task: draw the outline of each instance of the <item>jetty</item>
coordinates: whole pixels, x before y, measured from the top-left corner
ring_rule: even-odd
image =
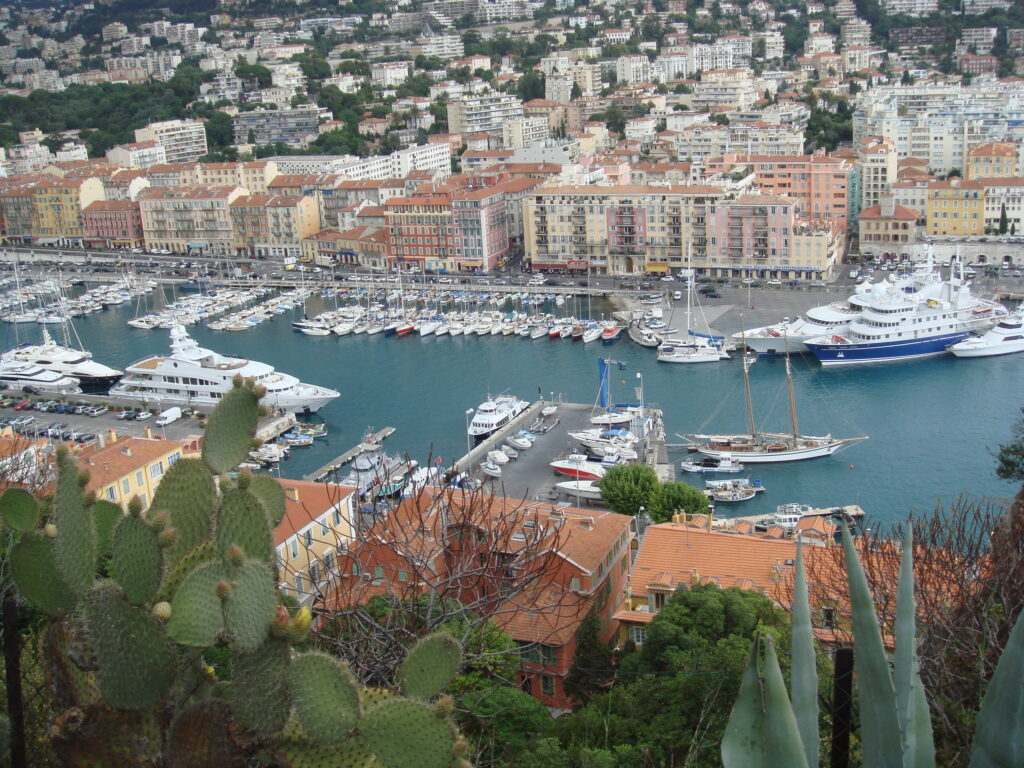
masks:
[[[395,432],[397,428],[389,426],[377,431],[364,435],[363,441],[328,462],[313,472],[304,476],[302,480],[317,482],[327,482],[334,479],[333,475],[341,468],[361,454],[378,449],[383,441]]]

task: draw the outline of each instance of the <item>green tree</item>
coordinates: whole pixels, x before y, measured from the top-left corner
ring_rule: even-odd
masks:
[[[233,144],[233,122],[229,115],[219,110],[213,110],[206,118],[204,125],[208,146],[212,148],[222,148]]]
[[[1001,203],[1001,208],[998,229],[998,234],[1002,235],[1008,233],[1009,226],[1005,203]]]
[[[653,469],[645,464],[623,464],[611,468],[598,482],[604,501],[613,512],[634,516],[638,514],[642,508],[650,509],[655,494],[658,488],[658,478]]]
[[[651,499],[650,514],[653,520],[658,523],[669,521],[675,513],[682,512],[689,514],[699,514],[707,512],[708,506],[708,498],[702,491],[684,482],[665,482],[658,486]]]
[[[579,705],[585,704],[595,695],[605,690],[612,684],[615,674],[613,653],[606,643],[601,642],[599,635],[601,621],[596,613],[591,612],[580,625],[576,633],[576,648],[572,666],[565,680],[564,691]]]
[[[257,84],[259,88],[266,88],[271,86],[272,82],[272,73],[267,67],[257,64],[247,64],[244,59],[239,58],[234,71],[235,75],[244,81],[254,80]]]
[[[521,77],[516,87],[517,93],[524,102],[539,98],[544,98],[545,92],[545,85],[543,75],[533,70],[531,70]]]
[[[515,687],[504,685],[491,685],[461,696],[460,705],[459,725],[463,732],[475,742],[480,760],[475,760],[473,764],[505,765],[526,752],[536,738],[546,733],[552,722],[551,716],[541,703],[528,694]]]
[[[582,91],[578,83],[574,82],[571,90],[570,99],[572,100],[576,100],[582,97]]]
[[[1002,479],[1024,481],[1024,408],[1022,408],[1022,415],[1013,426],[1012,431],[1014,439],[1000,447],[997,456],[996,475]]]

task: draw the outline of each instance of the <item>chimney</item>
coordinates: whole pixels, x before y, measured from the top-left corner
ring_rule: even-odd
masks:
[[[108,438],[113,444],[117,439],[117,435],[116,430],[112,429],[108,429]],[[101,435],[101,445],[103,440]]]
[[[579,527],[584,530],[593,530],[593,520],[589,517],[584,517],[579,519]]]
[[[132,456],[132,452],[130,448],[128,447],[124,447],[121,452],[125,455],[130,457]]]
[[[152,429],[150,427],[146,427],[144,431],[144,437],[147,439],[152,439],[153,437]]]
[[[881,194],[879,199],[880,205],[880,217],[893,217],[895,205],[894,199],[894,195],[890,193]]]
[[[286,498],[290,500],[295,502],[299,502],[299,495],[297,487],[285,487],[285,494]]]

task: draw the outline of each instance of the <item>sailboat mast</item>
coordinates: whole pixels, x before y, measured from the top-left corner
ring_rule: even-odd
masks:
[[[788,347],[788,335],[784,338],[785,344],[785,366],[790,414],[791,425],[793,437],[797,438],[799,434],[794,388],[791,367],[790,353]]]
[[[756,437],[756,427],[753,408],[749,376],[749,369],[750,363],[748,355],[745,352],[743,356],[742,367],[748,419],[748,427],[751,438]],[[745,337],[745,331],[741,313],[740,317],[741,331],[741,341],[746,351]]]

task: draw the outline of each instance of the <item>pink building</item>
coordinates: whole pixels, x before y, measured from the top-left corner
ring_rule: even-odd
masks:
[[[846,221],[850,218],[850,202],[849,193],[854,166],[850,160],[820,152],[810,155],[753,155],[730,152],[707,161],[706,171],[707,175],[746,170],[755,174],[755,183],[764,193],[789,197],[800,201],[803,214],[814,219],[831,219]]]
[[[712,261],[723,267],[727,267],[731,275],[756,275],[773,263],[788,262],[790,256],[798,202],[787,197],[764,194],[739,195],[735,200],[720,202],[708,217],[708,251]]]
[[[114,248],[121,247],[142,247],[145,243],[139,204],[129,200],[102,200],[93,202],[81,211],[85,243]]]
[[[504,183],[476,190],[456,192],[452,198],[452,218],[456,255],[456,269],[463,272],[476,270],[487,271],[497,268],[509,254],[510,238],[509,220]]]

